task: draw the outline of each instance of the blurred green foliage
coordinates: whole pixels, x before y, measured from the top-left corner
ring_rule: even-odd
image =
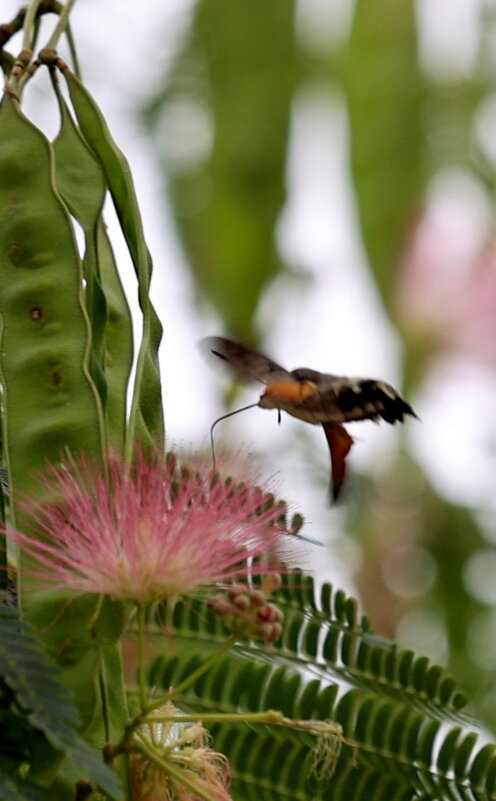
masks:
[[[284,268],[274,246],[276,224],[285,200],[285,170],[292,102],[307,80],[327,81],[330,90],[339,85],[349,114],[349,171],[363,246],[386,313],[403,340],[409,397],[422,388],[440,344],[436,337],[424,337],[404,314],[397,293],[403,274],[403,259],[426,207],[433,179],[448,167],[465,171],[492,200],[495,170],[478,134],[478,113],[492,98],[495,69],[489,46],[495,16],[481,6],[474,64],[444,76],[420,61],[419,8],[412,0],[356,0],[349,29],[344,25],[338,45],[331,29],[327,48],[320,46],[319,53],[304,50],[291,0],[255,0],[249,4],[222,0],[199,0],[184,40],[156,95],[149,98],[144,115],[151,127],[186,253],[198,287],[198,296],[217,309],[229,334],[252,341],[257,339],[256,312],[263,293],[274,276]],[[360,541],[363,568],[355,578],[375,627],[393,637],[405,611],[432,612],[441,623],[448,665],[469,691],[478,690],[478,713],[496,730],[496,715],[487,702],[491,692],[489,666],[480,664],[467,646],[475,623],[488,607],[471,596],[462,579],[469,561],[488,546],[474,512],[451,504],[439,496],[412,464],[411,456],[402,454],[391,471],[369,477],[349,516],[350,533]],[[382,563],[400,541],[427,551],[434,567],[432,584],[405,603],[386,586]],[[173,127],[181,113],[194,122],[191,148],[184,150],[185,125]],[[413,469],[418,493],[408,499],[397,488],[408,484]],[[391,514],[391,494],[396,495],[396,514]]]
[[[422,107],[424,84],[417,58],[414,1],[410,0],[392,3],[387,0],[358,0],[345,59],[344,79],[350,126],[350,164],[362,234],[376,281],[386,307],[390,307],[393,299],[391,291],[397,266],[405,241],[419,208],[422,185],[425,180],[422,126]]]
[[[229,3],[224,0],[202,0],[197,6],[189,35],[178,53],[162,92],[150,102],[147,115],[152,124],[158,125],[164,112],[169,122],[168,133],[179,123],[180,135],[191,138],[192,151],[189,157],[167,158],[168,182],[178,225],[188,251],[189,261],[198,289],[220,313],[229,331],[242,339],[254,339],[253,319],[263,289],[281,267],[274,240],[274,229],[286,197],[284,174],[293,93],[300,68],[294,33],[294,3],[290,0],[255,0],[249,4]],[[180,114],[196,114],[205,127],[205,136],[212,139],[202,154],[194,154],[196,130],[181,130]]]

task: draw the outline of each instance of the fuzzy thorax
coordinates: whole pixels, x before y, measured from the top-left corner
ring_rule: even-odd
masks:
[[[277,409],[292,404],[297,404],[301,403],[310,397],[316,394],[317,390],[316,384],[310,381],[281,380],[270,383],[260,398],[259,407],[266,409]]]

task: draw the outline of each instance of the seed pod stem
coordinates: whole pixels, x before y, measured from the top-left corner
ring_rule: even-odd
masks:
[[[67,29],[69,22],[69,16],[76,0],[67,0],[62,7],[56,27],[55,27],[49,40],[46,45],[46,48],[56,49],[59,40],[61,36]]]
[[[23,26],[23,35],[22,50],[24,51],[33,50],[34,42],[36,20],[42,0],[31,0],[31,1],[27,8]]]

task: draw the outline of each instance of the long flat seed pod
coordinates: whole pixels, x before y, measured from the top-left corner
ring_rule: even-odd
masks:
[[[9,473],[9,484],[15,499],[39,489],[34,474],[47,462],[57,462],[62,451],[102,453],[104,424],[99,396],[89,371],[87,345],[90,334],[84,300],[81,266],[69,214],[54,186],[53,175],[53,154],[48,140],[22,113],[16,100],[5,94],[0,107],[0,205],[3,211],[0,221],[0,310],[1,320],[0,377],[3,389],[2,410],[3,458]]]
[[[91,96],[79,80],[68,68],[64,67],[63,72],[81,131],[87,143],[101,164],[132,259],[139,283],[139,300],[143,318],[143,334],[137,361],[135,383],[126,440],[126,451],[129,458],[136,441],[143,445],[158,445],[163,439],[163,418],[158,353],[162,332],[162,326],[150,301],[149,294],[152,265],[151,258],[145,243],[141,219],[128,163],[124,156],[113,140],[103,116]]]
[[[106,414],[109,442],[120,450],[124,449],[126,434],[126,411],[127,391],[133,359],[133,336],[131,314],[119,275],[113,251],[103,219],[101,217],[97,234],[97,255],[101,284],[104,291],[107,305],[107,313],[105,333],[105,374],[107,382],[107,391]]]
[[[87,304],[93,335],[93,369],[104,405],[108,439],[109,443],[120,451],[124,448],[127,386],[133,358],[133,345],[131,316],[102,218],[102,209],[107,189],[102,168],[82,137],[61,95],[58,91],[62,122],[60,131],[53,144],[56,160],[56,178],[58,189],[71,212],[83,228],[85,239],[85,252],[83,260],[83,267],[86,283]]]
[[[58,134],[52,144],[55,160],[55,180],[58,191],[71,213],[83,229],[85,244],[82,266],[85,283],[84,294],[88,316],[91,325],[90,358],[90,367],[95,383],[99,390],[103,405],[105,408],[107,389],[104,373],[104,336],[107,312],[106,301],[100,282],[97,259],[97,231],[106,191],[105,181],[101,168],[92,155],[78,131],[56,83],[54,83],[61,116],[61,126]]]

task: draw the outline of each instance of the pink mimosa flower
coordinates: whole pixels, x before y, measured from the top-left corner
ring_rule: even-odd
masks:
[[[120,458],[109,457],[107,478],[90,457],[83,457],[70,466],[50,467],[42,482],[55,501],[22,503],[22,512],[33,523],[31,531],[8,531],[7,535],[35,560],[29,572],[42,586],[109,595],[114,598],[144,603],[178,596],[214,584],[281,569],[283,544],[287,556],[287,530],[281,518],[281,505],[270,501],[269,491],[250,482],[248,462],[239,466],[237,477],[232,470],[217,475],[204,461],[181,465],[170,455],[149,457],[138,455],[132,467],[128,468]],[[245,562],[256,557],[257,561],[249,567]]]

